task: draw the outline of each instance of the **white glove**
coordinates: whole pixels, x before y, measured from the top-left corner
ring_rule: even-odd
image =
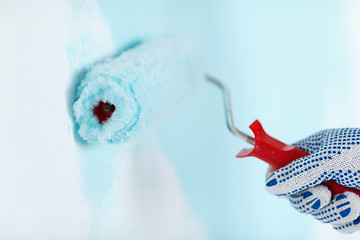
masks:
[[[336,229],[342,232],[352,232],[360,230],[360,197],[352,192],[347,192],[333,196],[328,188],[320,183],[331,180],[334,180],[342,185],[353,188],[360,189],[360,129],[354,128],[347,128],[343,129],[338,129],[324,130],[294,144],[296,146],[310,154],[310,155],[296,160],[284,167],[276,171],[269,169],[269,176],[266,182],[266,189],[271,193],[280,196],[286,196],[294,207],[302,213],[312,214],[315,218],[325,223],[329,223]]]

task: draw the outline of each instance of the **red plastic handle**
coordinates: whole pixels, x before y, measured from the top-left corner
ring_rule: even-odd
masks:
[[[262,126],[258,120],[256,120],[250,125],[250,129],[253,131],[255,138],[255,144],[253,149],[244,149],[235,157],[242,158],[251,156],[256,157],[266,162],[274,168],[277,169],[281,168],[285,166],[294,160],[306,156],[310,154],[294,146],[285,144],[270,136],[265,132]],[[328,187],[333,195],[339,194],[348,191],[350,191],[356,194],[360,197],[360,190],[343,186],[339,184],[333,180],[321,183]]]

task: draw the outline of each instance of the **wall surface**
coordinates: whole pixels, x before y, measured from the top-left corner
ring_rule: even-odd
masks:
[[[360,70],[360,35],[358,26],[360,5],[355,1],[261,1],[173,0],[135,1],[96,0],[76,1],[65,0],[43,1],[0,1],[0,110],[0,155],[0,239],[124,239],[128,240],[197,239],[295,239],[358,239],[360,234],[340,235],[331,228],[295,211],[286,200],[273,197],[264,190],[264,181],[267,165],[254,158],[238,159],[234,157],[241,148],[249,146],[226,131],[222,101],[219,90],[205,82],[156,129],[128,143],[119,145],[84,145],[79,143],[71,111],[75,90],[82,73],[99,60],[117,53],[137,41],[173,32],[182,32],[196,41],[203,51],[204,61],[208,73],[222,80],[231,88],[236,126],[249,134],[248,126],[255,119],[261,120],[267,132],[287,143],[291,143],[324,128],[360,126],[360,113],[356,110],[360,100],[358,96]]]
[[[78,1],[18,1],[1,1],[0,6],[0,26],[1,30],[0,47],[0,108],[2,109],[0,121],[1,148],[0,188],[1,192],[0,205],[0,239],[75,239],[127,239],[131,240],[204,239],[205,234],[189,209],[176,175],[156,136],[151,131],[131,142],[119,145],[103,144],[82,144],[77,134],[77,128],[73,121],[72,106],[77,85],[84,72],[98,61],[116,54],[111,34],[96,2],[92,0]]]

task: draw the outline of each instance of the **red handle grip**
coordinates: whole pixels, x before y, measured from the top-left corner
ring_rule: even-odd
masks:
[[[255,144],[253,149],[243,149],[236,157],[240,158],[247,157],[251,156],[256,157],[266,162],[274,168],[277,169],[281,168],[292,162],[294,160],[308,155],[310,154],[294,146],[285,144],[270,136],[265,132],[262,126],[258,120],[256,120],[250,125],[250,129],[253,131],[255,138]],[[356,194],[360,197],[360,190],[343,186],[339,184],[333,180],[321,183],[330,189],[332,195],[343,193],[347,191],[350,191]]]

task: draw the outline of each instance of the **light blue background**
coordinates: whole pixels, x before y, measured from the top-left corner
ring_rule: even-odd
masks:
[[[324,127],[324,108],[326,104],[325,97],[329,88],[335,86],[340,91],[346,88],[348,77],[348,64],[344,48],[344,34],[340,1],[227,1],[213,0],[143,1],[137,0],[129,1],[101,0],[99,4],[110,26],[117,48],[120,49],[134,40],[161,35],[170,32],[183,32],[195,40],[203,50],[205,63],[208,73],[224,81],[231,89],[236,125],[249,134],[248,126],[257,118],[262,122],[265,130],[273,136],[285,142],[290,143],[302,138]],[[222,101],[220,91],[210,84],[204,83],[202,87],[159,127],[159,134],[165,150],[171,159],[193,211],[203,224],[211,239],[288,239],[309,239],[314,221],[311,217],[297,213],[286,200],[273,197],[264,190],[264,181],[267,165],[254,158],[235,159],[237,152],[247,145],[228,132],[225,126]]]

